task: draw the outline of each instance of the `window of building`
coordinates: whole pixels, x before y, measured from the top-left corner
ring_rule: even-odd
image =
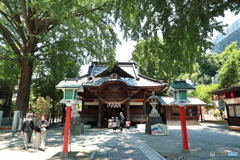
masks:
[[[180,116],[179,109],[179,107],[177,106],[173,106],[172,109],[172,116]]]
[[[186,111],[186,116],[194,116],[193,113],[193,109],[191,108],[187,108]]]
[[[233,106],[235,107],[235,115],[236,117],[240,117],[240,105]]]
[[[235,117],[234,108],[234,106],[230,106],[228,107],[229,117]]]

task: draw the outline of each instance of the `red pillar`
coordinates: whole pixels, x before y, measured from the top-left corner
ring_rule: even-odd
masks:
[[[64,138],[63,147],[62,154],[65,156],[67,156],[68,152],[69,139],[70,129],[71,111],[71,106],[67,106],[66,109],[66,117],[65,121],[64,134]]]
[[[183,106],[178,107],[180,108],[180,116],[181,124],[182,140],[182,146],[183,150],[189,150],[188,141],[187,130],[186,126],[186,122],[185,107]]]

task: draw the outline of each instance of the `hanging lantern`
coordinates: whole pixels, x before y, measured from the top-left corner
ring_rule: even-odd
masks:
[[[233,92],[231,92],[231,98],[235,98],[235,93]]]
[[[214,96],[211,96],[211,100],[214,100]]]
[[[217,99],[220,100],[221,99],[221,95],[217,95]]]
[[[228,94],[224,93],[224,99],[227,99],[227,95]]]

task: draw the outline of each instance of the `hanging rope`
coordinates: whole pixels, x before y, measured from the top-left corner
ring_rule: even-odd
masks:
[[[108,108],[121,108],[121,104],[125,102],[129,99],[131,98],[129,97],[124,100],[120,102],[108,102],[104,100],[102,98],[98,98],[105,103],[106,103]]]

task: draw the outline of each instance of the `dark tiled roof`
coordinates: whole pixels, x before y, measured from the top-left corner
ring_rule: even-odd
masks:
[[[231,87],[231,88],[216,90],[208,93],[210,94],[217,95],[221,95],[227,93],[238,91],[240,91],[240,86],[235,86],[237,87]]]
[[[161,87],[163,90],[167,85],[167,83],[162,83],[162,81],[159,81],[139,74],[138,69],[135,62],[117,62],[115,68],[116,74],[118,74],[118,78],[110,78],[110,75],[115,72],[108,70],[108,67],[103,65],[104,64],[92,63],[92,64],[89,68],[88,74],[86,74],[80,77],[78,77],[78,83],[88,87],[97,87],[107,82],[113,82],[113,81],[125,83],[126,85],[134,87]],[[67,81],[72,81],[75,79],[67,79]]]
[[[175,89],[196,89],[194,87],[187,83],[185,82],[187,81],[175,81],[171,83],[170,82],[170,86]]]
[[[134,78],[127,78],[121,77],[118,79],[110,79],[107,77],[97,77],[95,78],[91,79],[93,80],[88,80],[83,83],[84,86],[94,87],[99,86],[106,82],[116,81],[125,83],[126,85],[136,87],[148,87],[159,86],[168,85],[165,83],[160,84],[160,82],[156,82],[152,81],[149,80],[144,78],[139,78],[141,79],[137,80]]]

